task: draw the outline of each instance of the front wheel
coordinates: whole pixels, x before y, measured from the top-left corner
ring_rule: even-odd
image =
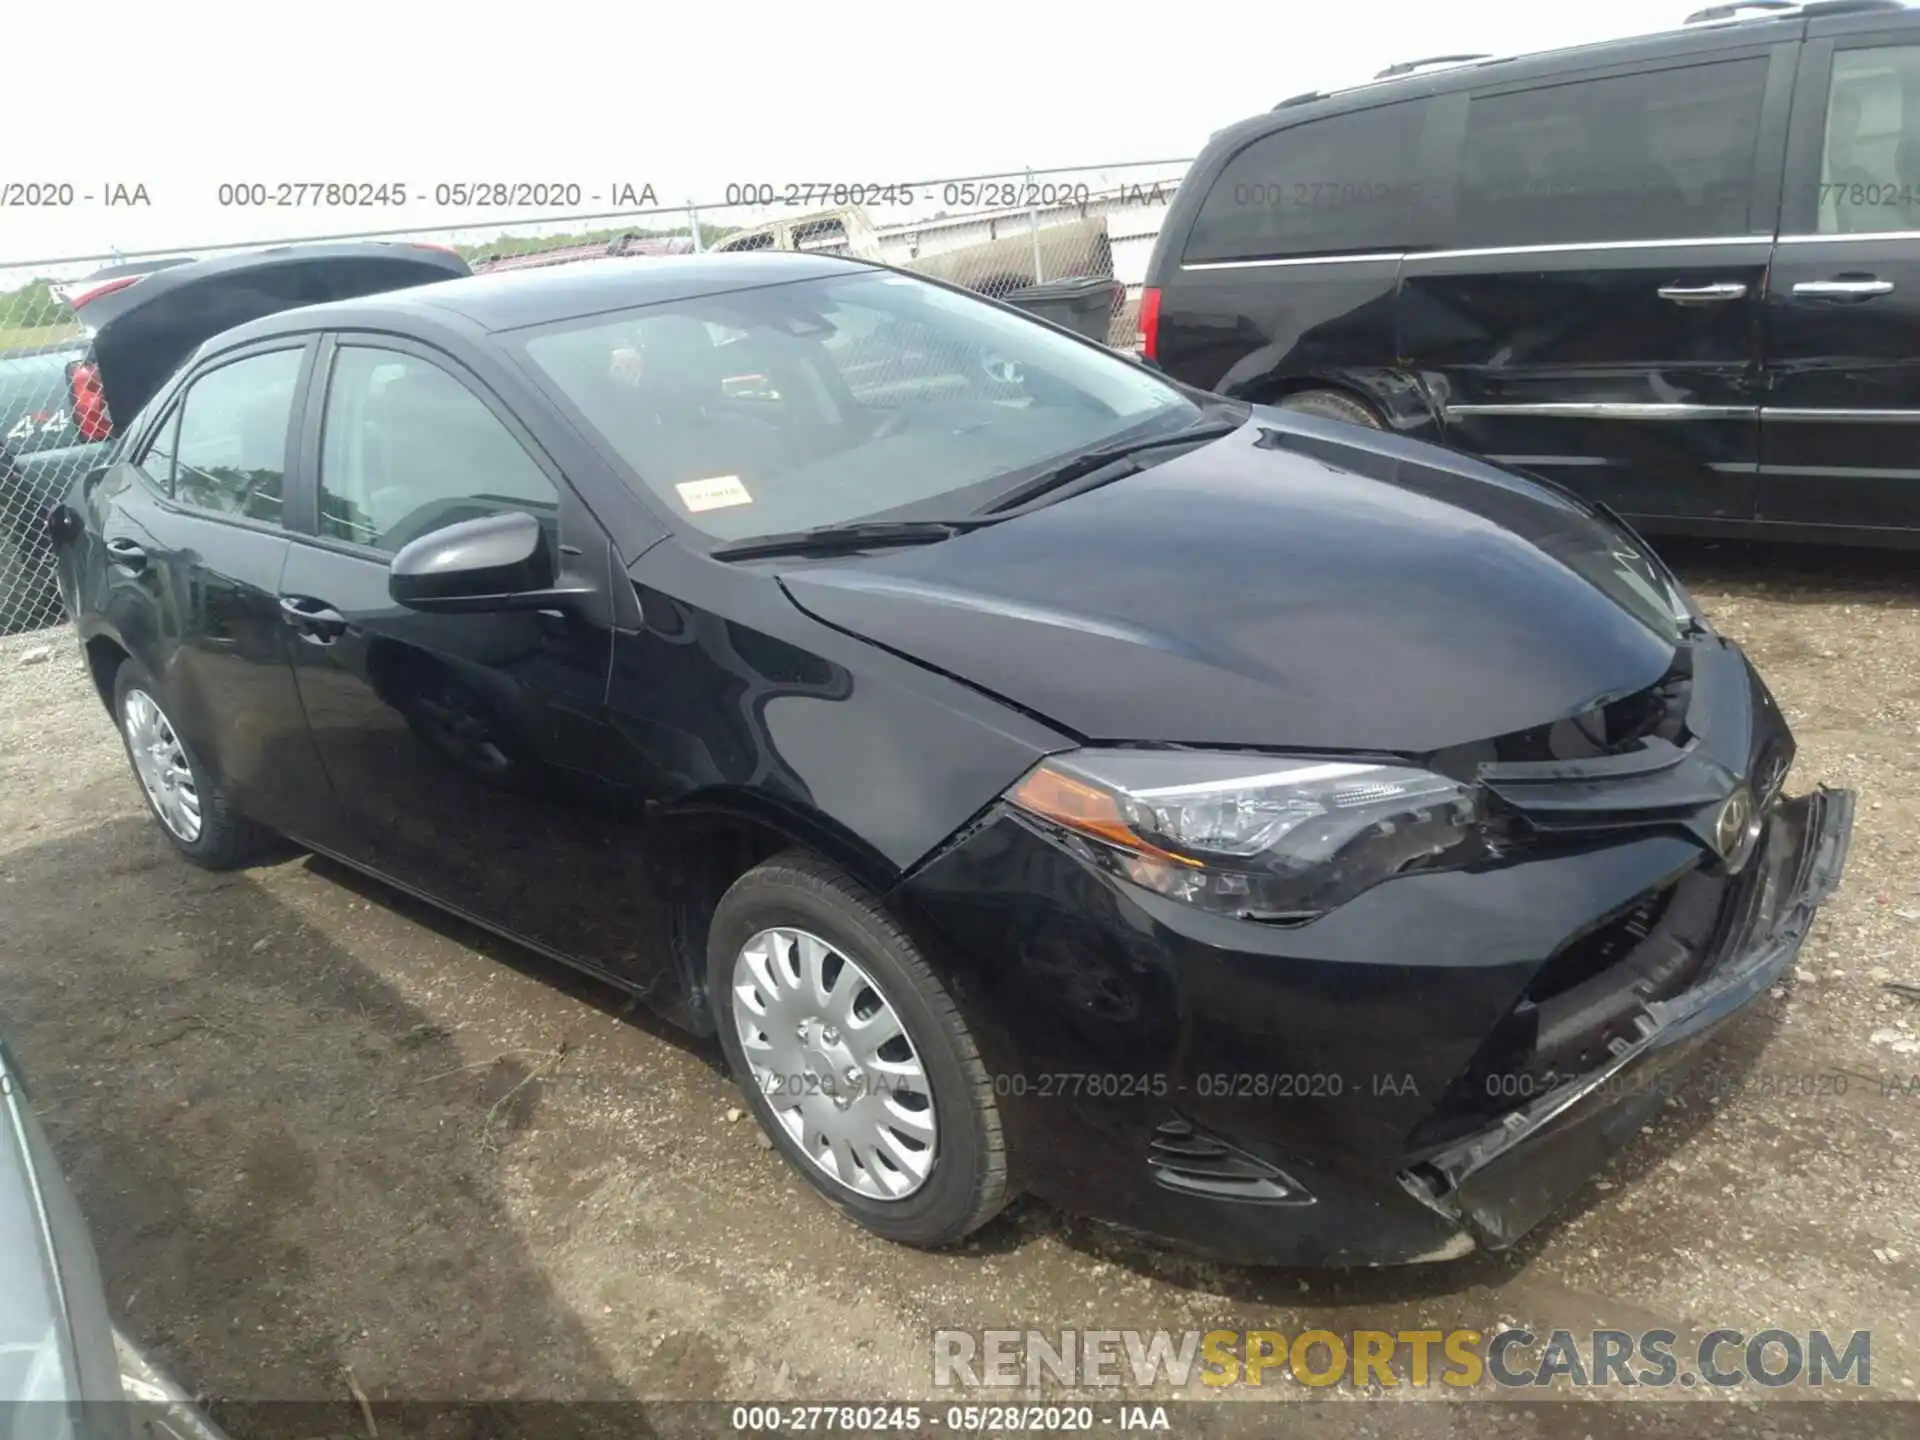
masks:
[[[115,674],[114,711],[132,767],[151,812],[167,839],[183,856],[206,869],[221,870],[240,866],[258,850],[266,834],[233,807],[224,784],[195,758],[161,703],[158,688],[137,661],[126,659]]]
[[[990,1076],[957,1008],[916,947],[871,894],[837,869],[804,852],[792,851],[765,862],[737,880],[720,900],[709,931],[708,975],[723,1049],[758,1121],[788,1160],[824,1197],[865,1228],[893,1241],[929,1247],[954,1243],[994,1217],[1010,1196],[1007,1155]]]

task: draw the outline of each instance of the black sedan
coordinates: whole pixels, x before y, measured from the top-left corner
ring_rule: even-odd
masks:
[[[125,433],[52,521],[81,650],[164,836],[198,864],[235,866],[274,831],[631,990],[721,1046],[774,1144],[825,1197],[878,1234],[920,1245],[957,1241],[1021,1191],[1227,1258],[1345,1265],[1437,1259],[1512,1243],[1640,1126],[1706,1037],[1785,970],[1845,860],[1852,796],[1783,794],[1794,745],[1767,687],[1656,559],[1606,512],[1480,460],[1334,422],[1222,401],[999,304],[883,268],[804,254],[656,258],[443,281],[428,255],[410,273],[393,251],[317,258],[314,285],[251,286],[242,267],[207,284],[261,314],[212,338],[126,312],[97,350],[139,359],[102,381]]]

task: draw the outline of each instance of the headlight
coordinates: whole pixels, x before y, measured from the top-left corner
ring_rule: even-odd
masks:
[[[1305,921],[1343,903],[1383,880],[1412,869],[1453,868],[1488,854],[1476,790],[1422,769],[1383,764],[1197,752],[1191,751],[1079,751],[1043,761],[1006,794],[1011,803],[1089,860],[1143,887],[1218,913],[1269,922]]]

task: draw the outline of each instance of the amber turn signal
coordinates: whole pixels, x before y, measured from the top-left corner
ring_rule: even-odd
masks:
[[[1042,763],[1008,794],[1014,804],[1044,820],[1091,836],[1134,853],[1197,869],[1203,868],[1200,862],[1162,849],[1143,840],[1128,824],[1113,795],[1104,789],[1055,770]]]

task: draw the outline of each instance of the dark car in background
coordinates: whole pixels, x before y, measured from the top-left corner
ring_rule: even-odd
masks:
[[[54,286],[55,295],[65,303],[76,309],[90,299],[114,289],[122,288],[137,279],[161,270],[196,262],[193,256],[151,257],[117,262],[94,270],[80,280],[60,283]]]
[[[0,350],[0,634],[52,624],[61,617],[43,519],[48,504],[57,500],[73,477],[93,461],[108,433],[103,408],[85,370],[89,348],[82,337],[64,343]]]
[[[1888,0],[1827,0],[1824,4],[1714,7],[1674,32],[1519,58],[1447,57],[1445,66],[1395,66],[1377,84],[1298,96],[1214,136],[1180,188],[1155,247],[1142,308],[1146,352],[1172,376],[1220,392],[1445,443],[1539,474],[1610,506],[1643,530],[1912,545],[1920,530],[1920,13]]]
[[[112,431],[94,369],[80,310],[87,304],[161,270],[193,263],[192,256],[123,261],[97,269],[82,279],[53,286],[54,297],[66,308],[64,315],[31,319],[73,322],[71,337],[49,343],[0,349],[0,634],[50,625],[61,618],[51,556],[46,544],[44,517],[48,505],[57,500],[74,477],[96,461]]]
[[[0,352],[0,633],[36,628],[62,618],[45,523],[47,511],[79,476],[106,457],[114,434],[112,398],[101,378],[98,330],[113,320],[117,384],[155,384],[165,376],[145,373],[146,358],[180,326],[227,326],[283,306],[471,273],[463,259],[445,246],[351,241],[345,244],[283,246],[202,260],[185,257],[123,262],[97,270],[82,280],[55,287],[75,323],[75,337],[59,343]]]
[[[1227,1258],[1345,1265],[1431,1260],[1513,1243],[1641,1125],[1700,1046],[1784,971],[1843,866],[1854,800],[1841,790],[1785,797],[1794,741],[1764,682],[1628,532],[1568,494],[1454,451],[1182,387],[1129,358],[956,287],[845,258],[768,252],[524,269],[286,310],[218,334],[101,328],[102,381],[128,433],[55,518],[76,642],[163,836],[196,864],[234,867],[272,830],[626,989],[721,1048],[771,1142],[833,1204],[880,1235],[920,1245],[957,1241],[1021,1191]]]

